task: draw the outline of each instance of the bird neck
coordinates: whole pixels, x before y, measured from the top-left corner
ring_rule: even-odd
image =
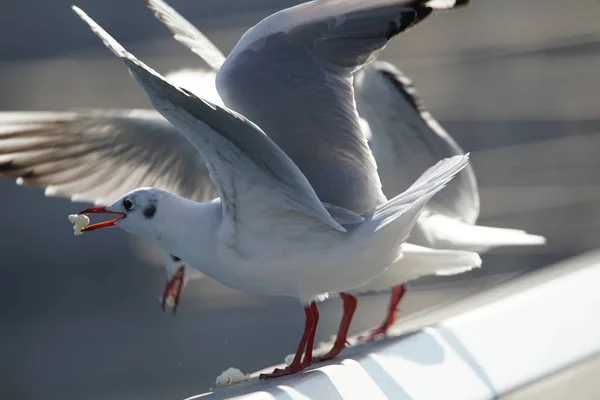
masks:
[[[175,255],[196,268],[200,269],[205,265],[211,266],[217,262],[217,243],[219,230],[221,225],[222,211],[219,199],[208,202],[195,202],[177,196],[173,196],[165,200],[170,204],[165,204],[169,210],[158,223],[157,234],[154,241],[165,252]]]

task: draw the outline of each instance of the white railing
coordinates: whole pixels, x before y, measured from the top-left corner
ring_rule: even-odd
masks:
[[[345,350],[338,360],[323,364],[299,374],[262,383],[256,379],[189,398],[192,399],[350,399],[487,399],[496,397],[538,380],[600,353],[600,252],[594,252],[568,260],[470,297],[448,306],[401,321],[395,330],[405,334],[375,343],[353,347]]]

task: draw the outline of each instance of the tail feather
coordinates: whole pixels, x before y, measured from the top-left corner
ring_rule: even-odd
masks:
[[[424,172],[403,194],[411,193],[414,191],[423,190],[436,185],[443,180],[445,184],[450,181],[455,175],[467,165],[470,153],[451,157],[441,160]]]
[[[427,170],[404,192],[378,207],[374,212],[371,219],[379,223],[376,232],[386,227],[402,216],[416,219],[422,208],[435,194],[444,188],[446,184],[452,180],[456,174],[467,166],[469,159],[469,154],[453,156],[440,161],[436,164]]]
[[[349,292],[352,294],[362,294],[381,291],[389,289],[394,286],[425,276],[431,275],[446,276],[460,274],[481,267],[482,262],[480,257],[477,253],[457,250],[437,250],[405,243],[402,247],[402,257],[397,260],[384,272],[366,284]]]
[[[546,238],[542,236],[533,235],[521,230],[509,229],[466,224],[467,223],[445,216],[438,214],[433,215],[424,216],[418,221],[427,232],[431,241],[428,245],[440,249],[456,249],[472,251],[483,252],[495,247],[514,246],[527,246],[542,245],[546,244]]]

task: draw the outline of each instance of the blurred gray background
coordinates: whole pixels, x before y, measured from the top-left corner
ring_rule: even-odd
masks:
[[[597,153],[600,143],[600,3],[595,0],[474,0],[467,9],[435,16],[392,42],[381,57],[396,64],[411,77],[431,112],[471,155],[481,188],[482,208],[480,224],[523,229],[549,238],[546,247],[504,249],[484,255],[484,269],[449,279],[429,278],[412,283],[401,311],[406,315],[455,300],[600,245],[600,159]],[[66,200],[45,198],[42,190],[18,187],[11,180],[0,181],[0,398],[5,399],[180,399],[209,389],[220,372],[231,366],[250,372],[281,361],[285,355],[294,351],[303,325],[303,312],[296,300],[243,295],[207,279],[190,284],[176,317],[161,312],[158,301],[164,282],[164,273],[146,247],[132,246],[132,237],[115,229],[75,238],[66,216],[84,207]],[[69,8],[72,0],[4,0],[0,2],[0,110],[66,110],[78,107],[149,107],[144,94],[129,75],[124,65],[110,54]],[[145,62],[163,73],[184,67],[205,67],[199,59],[169,36],[169,32],[151,14],[141,0],[80,0],[75,3]],[[270,13],[300,1],[284,0],[170,0],[170,4],[196,25],[227,54],[245,30]],[[352,332],[359,332],[381,322],[388,295],[362,297]],[[341,311],[338,299],[321,304],[320,341],[335,333]]]

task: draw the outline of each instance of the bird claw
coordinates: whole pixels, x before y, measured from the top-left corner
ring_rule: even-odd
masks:
[[[291,365],[283,369],[277,368],[271,373],[265,374],[260,374],[259,377],[260,380],[264,380],[290,375],[303,370],[308,365],[302,365],[305,363],[302,363],[298,365]]]
[[[346,341],[342,344],[335,343],[328,353],[320,357],[316,357],[315,360],[317,362],[321,362],[328,361],[332,359],[338,355],[346,346],[350,344],[348,341]]]
[[[384,326],[379,327],[372,330],[368,334],[360,336],[359,339],[362,342],[369,342],[377,340],[377,339],[387,337],[387,332],[389,328]]]

